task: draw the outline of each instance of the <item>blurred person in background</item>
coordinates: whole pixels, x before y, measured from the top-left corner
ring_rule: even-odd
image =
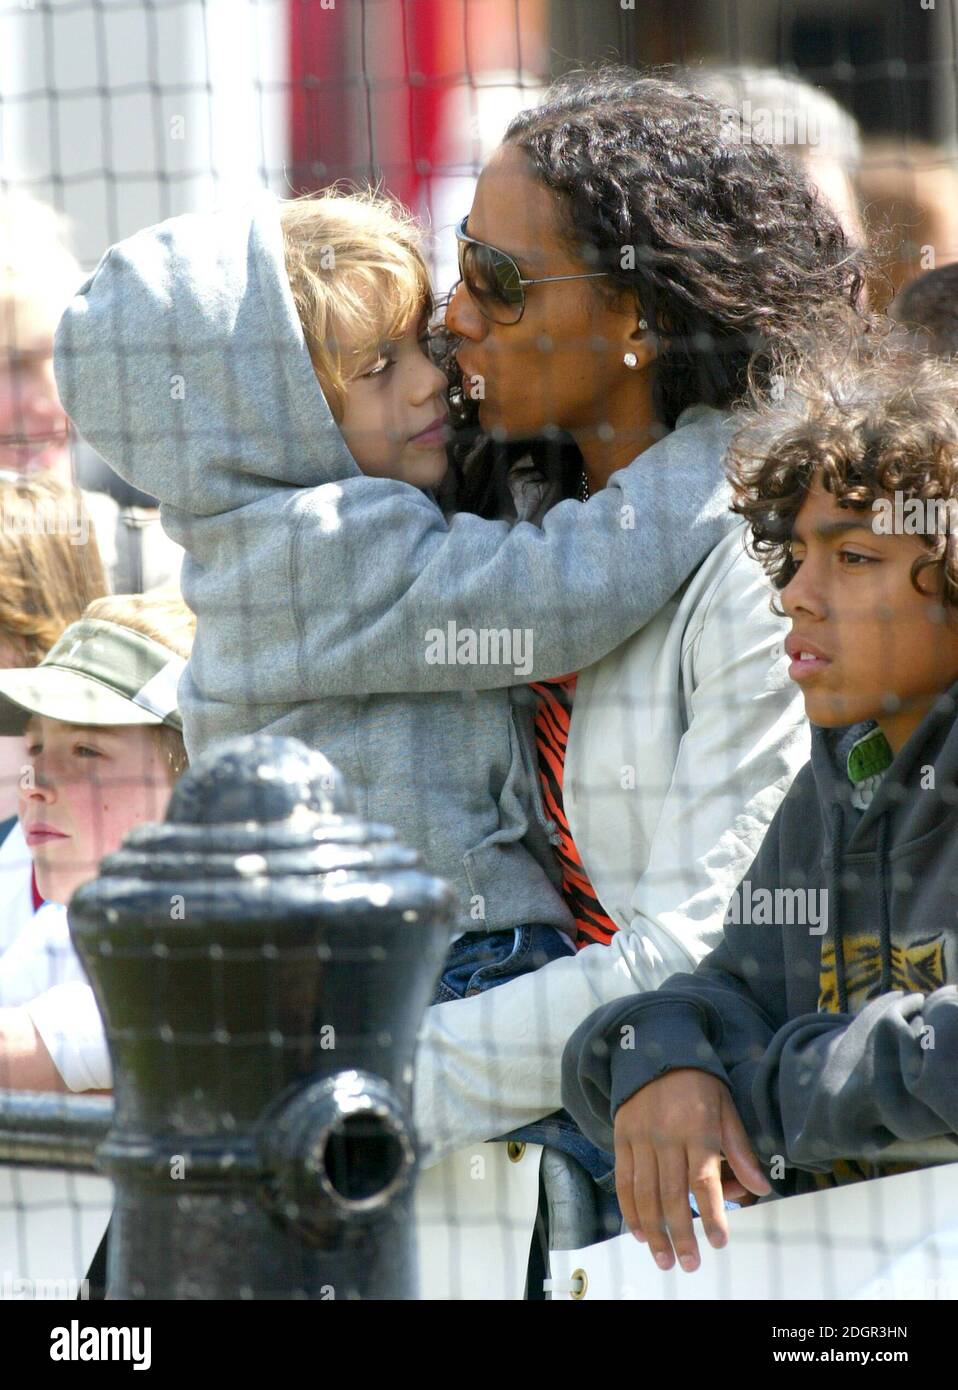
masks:
[[[936,356],[951,358],[958,352],[958,261],[926,272],[910,282],[900,291],[888,310],[890,316],[916,335],[916,344]]]
[[[798,163],[838,219],[850,243],[863,247],[867,239],[855,183],[861,161],[861,138],[856,120],[832,95],[802,79],[775,69],[742,65],[707,67],[682,71],[676,77],[738,114],[742,140],[771,145]]]
[[[886,139],[865,142],[857,182],[873,240],[882,240],[882,261],[890,286],[884,300],[897,292],[920,271],[946,265],[958,259],[958,174],[953,155],[933,143]]]
[[[0,469],[29,477],[43,474],[71,486],[74,480],[72,427],[57,394],[52,365],[53,334],[60,316],[85,275],[69,247],[67,218],[19,189],[0,193]],[[156,506],[121,506],[105,491],[84,490],[84,499],[95,528],[110,591],[137,592],[178,579],[182,551],[162,531]]]
[[[107,583],[92,526],[79,491],[60,482],[54,473],[27,475],[0,471],[0,671],[36,667],[69,624],[77,620],[89,603],[107,593]],[[21,737],[0,737],[0,957],[31,921],[42,900],[33,871],[32,860],[16,816],[18,795],[26,760],[25,746]]]

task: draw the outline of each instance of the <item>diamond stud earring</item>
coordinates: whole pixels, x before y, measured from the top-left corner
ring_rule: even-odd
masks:
[[[625,354],[623,360],[626,366],[633,369],[637,366],[638,362],[636,354],[630,351]]]

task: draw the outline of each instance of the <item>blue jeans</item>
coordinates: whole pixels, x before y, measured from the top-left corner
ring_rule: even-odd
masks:
[[[590,1175],[602,1192],[615,1196],[615,1156],[600,1149],[589,1141],[566,1110],[560,1110],[498,1138],[498,1142],[523,1142],[534,1143],[560,1150],[574,1158]]]
[[[689,1195],[689,1201],[694,1217],[700,1218],[701,1216],[694,1194],[690,1190]],[[726,1199],[724,1203],[725,1210],[737,1210],[741,1209],[741,1203]]]
[[[537,969],[550,961],[573,953],[574,949],[568,937],[551,925],[533,924],[491,932],[467,932],[452,944],[432,1002],[441,1003],[477,994]]]
[[[433,1000],[438,1003],[477,994],[573,952],[572,944],[556,928],[539,923],[491,933],[468,933],[453,943]],[[596,1147],[584,1135],[566,1111],[562,1110],[499,1138],[496,1142],[528,1142],[556,1148],[572,1156],[589,1172],[603,1193],[610,1194],[614,1203],[614,1158]]]

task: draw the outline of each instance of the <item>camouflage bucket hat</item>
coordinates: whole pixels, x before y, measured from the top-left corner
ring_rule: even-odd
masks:
[[[182,732],[182,723],[177,707],[177,685],[187,661],[152,639],[119,624],[102,620],[82,619],[68,627],[38,667],[0,671],[0,735],[22,735],[32,714],[72,724],[109,726],[168,725]]]

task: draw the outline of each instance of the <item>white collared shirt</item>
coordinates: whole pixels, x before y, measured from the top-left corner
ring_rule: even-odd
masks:
[[[67,1087],[73,1091],[111,1088],[112,1076],[106,1040],[98,1007],[80,960],[73,947],[69,932],[67,908],[59,903],[45,902],[0,957],[0,1007],[25,1007]]]
[[[21,825],[17,819],[0,846],[0,958],[33,919],[34,911],[32,888],[33,860],[25,841]]]

